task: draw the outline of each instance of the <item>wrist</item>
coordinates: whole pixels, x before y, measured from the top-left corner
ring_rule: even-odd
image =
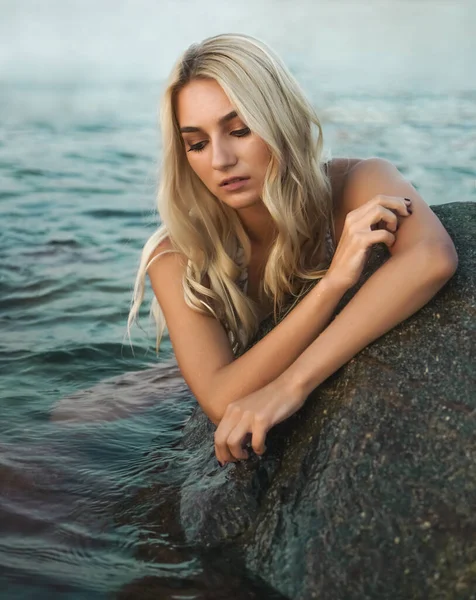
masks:
[[[304,403],[307,397],[305,384],[301,377],[298,377],[291,365],[276,381],[280,388],[283,389],[286,396],[288,398],[300,408]]]
[[[337,294],[341,297],[349,290],[351,286],[347,282],[340,279],[334,275],[331,271],[328,271],[320,281],[319,284],[320,285],[331,293]]]

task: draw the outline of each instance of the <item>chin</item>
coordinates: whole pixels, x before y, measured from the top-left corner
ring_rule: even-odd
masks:
[[[243,193],[245,194],[237,194],[229,196],[226,198],[222,198],[221,202],[235,209],[243,209],[252,207],[258,205],[262,202],[260,197],[254,194],[253,195]]]

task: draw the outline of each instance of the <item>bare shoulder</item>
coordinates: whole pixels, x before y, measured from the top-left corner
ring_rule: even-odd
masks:
[[[387,159],[373,157],[358,162],[349,172],[346,177],[341,194],[337,217],[335,220],[336,238],[338,240],[343,230],[345,219],[348,213],[358,209],[366,203],[379,196],[383,197],[410,198],[412,203],[412,217],[399,220],[398,236],[396,242],[390,249],[391,254],[403,252],[418,244],[426,244],[430,246],[449,248],[453,261],[457,260],[454,245],[442,224],[411,182],[407,180],[395,165]]]
[[[146,269],[148,275],[155,295],[165,314],[169,303],[176,306],[178,299],[183,296],[182,279],[186,265],[185,257],[175,249],[171,240],[167,237],[158,244],[150,251]]]
[[[147,267],[147,271],[155,293],[154,286],[158,280],[167,279],[173,273],[176,278],[182,278],[187,264],[187,259],[174,245],[170,238],[166,237],[150,252]],[[206,273],[200,283],[206,287],[210,288],[210,281],[209,277]]]
[[[337,217],[344,218],[348,212],[357,208],[377,194],[395,195],[408,194],[416,191],[408,189],[408,184],[395,165],[386,159],[375,157],[364,159],[342,159],[352,161],[352,165],[338,176],[340,185],[338,196],[334,205],[334,210]]]
[[[152,263],[156,262],[156,259],[163,256],[174,253],[175,254],[177,253],[174,248],[172,243],[169,237],[166,237],[158,244],[151,251],[149,255],[148,266],[148,270]]]
[[[175,248],[168,236],[150,249],[146,270],[155,293],[157,284],[163,280],[167,281],[172,276],[174,279],[181,278],[185,270],[187,261],[185,256]]]
[[[416,200],[418,195],[416,191],[410,183],[406,181],[395,165],[388,160],[376,157],[364,159],[336,159],[332,167],[335,173],[335,195],[333,186],[333,199],[335,234],[335,240],[339,240],[343,230],[347,214],[363,205],[377,195],[406,196]]]

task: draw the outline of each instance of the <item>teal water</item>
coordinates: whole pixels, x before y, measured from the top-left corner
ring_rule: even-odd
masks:
[[[245,574],[232,574],[210,554],[188,548],[173,524],[182,464],[189,460],[180,447],[180,430],[195,404],[177,371],[167,338],[158,360],[154,352],[153,328],[147,326],[147,309],[143,311],[144,332],[137,328],[133,335],[134,353],[125,337],[126,319],[140,248],[157,223],[153,211],[160,151],[155,122],[160,85],[36,86],[17,84],[0,88],[0,329],[0,401],[0,594],[2,598],[141,598],[148,591],[158,598],[257,598],[256,586]],[[335,156],[381,156],[394,162],[430,204],[476,200],[476,92],[441,93],[403,92],[364,94],[320,93],[309,84],[308,92],[322,119],[326,147]]]

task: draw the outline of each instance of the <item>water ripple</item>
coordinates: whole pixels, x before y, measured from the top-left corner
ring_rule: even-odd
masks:
[[[82,212],[85,215],[97,219],[106,219],[111,218],[126,219],[140,219],[144,217],[144,213],[136,210],[126,210],[114,209],[94,209]]]
[[[179,525],[172,515],[181,481],[194,467],[193,459],[180,445],[180,431],[196,404],[173,359],[170,341],[166,335],[161,355],[154,354],[155,330],[147,322],[148,301],[140,316],[146,330],[135,330],[133,352],[125,335],[130,297],[141,245],[157,225],[152,213],[156,189],[156,130],[144,87],[117,89],[109,105],[104,90],[74,86],[32,91],[27,85],[14,89],[1,88],[2,122],[0,130],[0,217],[3,223],[0,235],[0,353],[2,417],[0,423],[0,586],[8,590],[9,600],[26,597],[101,600],[120,589],[120,598],[139,598],[144,589],[155,590],[155,598],[209,598],[210,581],[222,583],[216,597],[234,597],[215,563],[205,566],[202,557],[184,547]],[[476,199],[476,93],[443,94],[408,92],[397,94],[326,94],[314,87],[313,92],[323,120],[326,145],[338,156],[383,156],[394,162],[430,203]],[[244,598],[266,596],[246,596],[246,578],[236,576]],[[27,96],[42,106],[29,112]]]

